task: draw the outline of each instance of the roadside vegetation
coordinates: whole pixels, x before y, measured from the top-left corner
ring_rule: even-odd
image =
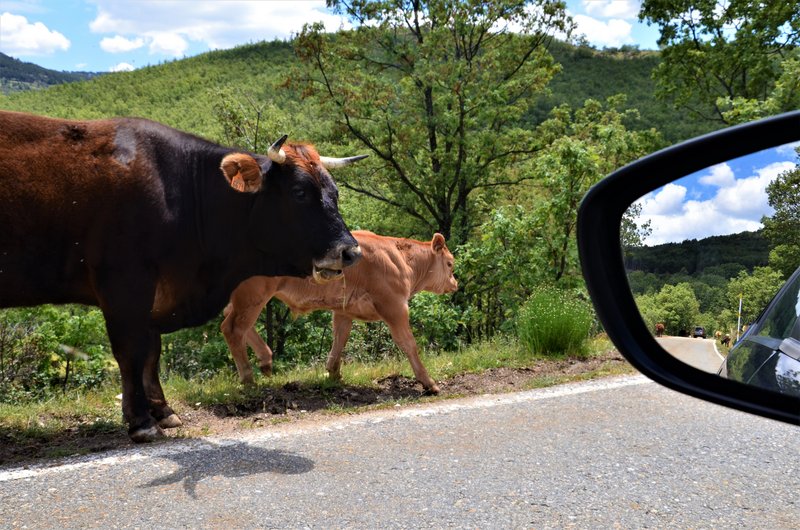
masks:
[[[560,3],[536,1],[543,9],[526,9],[526,3],[512,0],[451,2],[433,1],[406,4],[407,13],[380,2],[331,4],[365,23],[357,29],[328,34],[312,24],[289,42],[265,42],[82,81],[0,96],[0,108],[77,119],[129,116],[145,117],[229,145],[260,152],[286,131],[292,141],[312,141],[325,156],[372,155],[357,167],[335,171],[343,215],[350,228],[429,241],[434,231],[444,234],[455,255],[459,291],[446,297],[422,293],[411,301],[412,328],[424,352],[423,361],[436,381],[444,381],[445,397],[474,391],[459,378],[501,369],[531,372],[519,386],[524,388],[631,370],[618,358],[609,357],[610,346],[596,322],[580,273],[575,236],[576,211],[585,192],[609,172],[661,147],[740,120],[800,106],[796,98],[797,44],[777,37],[749,41],[751,49],[776,48],[781,53],[759,54],[759,86],[723,87],[729,98],[719,102],[720,89],[670,74],[680,68],[688,38],[669,30],[661,54],[629,48],[598,50],[579,42],[554,40],[571,32],[574,26]],[[331,315],[322,311],[296,318],[279,301],[271,301],[256,326],[275,352],[275,376],[243,390],[219,329],[220,319],[164,336],[161,371],[168,399],[181,415],[242,415],[299,409],[304,398],[318,409],[348,412],[351,403],[378,407],[421,397],[406,360],[398,353],[384,324],[358,324],[347,345],[342,385],[327,381],[323,366],[331,341]],[[71,437],[121,436],[118,374],[104,330],[102,314],[94,308],[45,306],[0,311],[0,442],[20,444]],[[691,271],[654,271],[642,266],[630,281],[649,319],[649,303],[670,285],[670,302],[686,299],[686,323],[719,330],[726,319],[709,311],[739,288],[762,289],[780,277],[763,269],[795,254],[796,220],[788,214],[768,224],[767,263],[714,264]],[[624,244],[632,264],[648,262],[640,247],[649,227],[637,225],[635,213],[625,219]],[[695,74],[716,79],[717,54],[691,54]],[[765,23],[759,13],[735,12],[737,20],[757,19],[760,29],[797,21],[779,9]],[[214,431],[213,422],[190,421],[182,436]],[[667,29],[674,16],[653,10],[652,21]],[[524,33],[505,31],[502,20],[527,29]],[[409,27],[401,15],[430,24]]]

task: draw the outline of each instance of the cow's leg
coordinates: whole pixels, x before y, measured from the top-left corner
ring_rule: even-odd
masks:
[[[340,380],[341,376],[340,369],[341,369],[342,353],[352,328],[353,320],[334,311],[333,314],[333,343],[327,360],[326,367],[330,378],[334,380]]]
[[[259,366],[263,375],[268,376],[272,376],[272,371],[273,353],[271,349],[258,333],[255,328],[251,326],[245,336],[247,344],[252,348],[259,361]]]
[[[155,274],[148,276],[147,271],[104,268],[93,272],[93,286],[106,322],[106,327],[114,356],[119,366],[122,383],[123,397],[122,403],[123,415],[128,425],[129,436],[135,442],[148,442],[164,435],[150,412],[150,406],[144,383],[144,372],[152,345],[151,337],[156,331],[152,329],[150,314],[155,294]]]
[[[122,383],[122,406],[124,419],[128,424],[128,433],[133,442],[150,442],[163,435],[154,418],[150,413],[150,406],[144,386],[144,371],[149,345],[148,337],[149,333],[147,323],[142,322],[139,326],[129,320],[122,320],[106,315],[106,325],[113,353],[119,366]]]
[[[144,379],[144,385],[150,408],[150,412],[161,428],[172,428],[182,426],[181,420],[168,405],[166,400],[160,383],[158,370],[161,351],[161,335],[156,331],[151,331],[150,347],[145,364]]]
[[[416,378],[424,387],[429,392],[433,394],[438,394],[440,389],[436,382],[431,378],[419,357],[417,344],[410,327],[408,312],[407,306],[402,311],[398,310],[389,317],[384,319],[389,328],[394,341],[406,355],[411,365]]]

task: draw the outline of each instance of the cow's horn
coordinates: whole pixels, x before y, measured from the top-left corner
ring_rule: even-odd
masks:
[[[346,166],[362,159],[366,158],[369,155],[359,155],[350,157],[342,158],[337,158],[320,156],[320,160],[322,164],[326,169],[330,169],[342,167]]]
[[[269,158],[274,162],[281,164],[285,162],[286,156],[285,152],[283,151],[281,147],[288,137],[288,135],[284,135],[273,143],[269,148],[267,153]]]

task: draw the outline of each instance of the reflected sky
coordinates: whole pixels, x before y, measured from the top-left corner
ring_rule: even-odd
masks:
[[[669,184],[646,195],[636,202],[643,207],[637,223],[651,222],[652,234],[644,240],[646,245],[653,245],[757,230],[762,227],[761,218],[775,213],[767,201],[766,186],[780,175],[797,167],[798,157],[796,150],[800,145],[800,141],[742,157],[702,170]]]

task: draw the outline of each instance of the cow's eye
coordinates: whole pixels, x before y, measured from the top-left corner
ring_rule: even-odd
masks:
[[[306,191],[300,188],[295,188],[293,191],[294,196],[296,200],[301,201],[305,200],[306,196]]]

